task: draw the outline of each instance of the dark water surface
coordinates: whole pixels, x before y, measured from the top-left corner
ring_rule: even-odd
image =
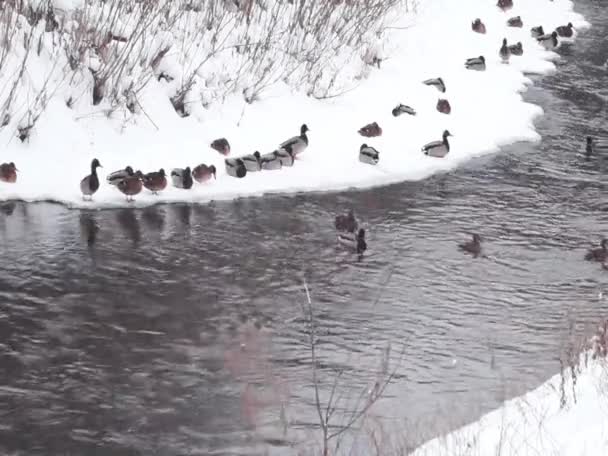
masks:
[[[420,182],[347,193],[249,199],[203,206],[173,205],[143,209],[81,212],[49,204],[1,204],[0,221],[0,453],[15,455],[179,455],[296,453],[318,440],[307,329],[301,307],[305,300],[303,279],[309,284],[316,315],[320,382],[325,400],[336,370],[344,372],[339,387],[342,407],[350,408],[362,389],[375,383],[388,342],[397,374],[369,420],[399,428],[408,445],[465,422],[534,387],[559,370],[559,359],[573,339],[588,334],[608,310],[603,295],[608,272],[581,260],[585,249],[608,231],[608,207],[605,196],[608,155],[587,161],[581,153],[585,134],[607,137],[608,72],[600,67],[608,56],[608,12],[599,2],[581,1],[576,8],[594,23],[574,45],[563,48],[558,73],[542,78],[525,96],[547,111],[537,123],[543,143],[516,145],[495,155],[473,160],[457,171]],[[369,231],[370,252],[362,262],[336,251],[332,216],[352,206]],[[455,246],[472,231],[485,237],[487,258],[474,260],[459,253]],[[94,242],[87,242],[97,225]]]

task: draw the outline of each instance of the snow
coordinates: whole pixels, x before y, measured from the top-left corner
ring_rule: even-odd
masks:
[[[248,105],[240,94],[227,97],[223,103],[212,103],[212,88],[226,83],[216,77],[233,63],[228,58],[200,68],[210,89],[198,86],[199,93],[186,100],[193,114],[185,119],[177,115],[167,96],[167,83],[154,79],[138,94],[139,112],[131,117],[120,111],[107,115],[107,110],[92,105],[89,98],[62,86],[53,92],[29,139],[23,143],[15,136],[15,122],[0,131],[0,162],[14,161],[19,171],[17,184],[0,183],[0,200],[19,199],[27,201],[52,200],[74,207],[105,207],[142,206],[163,202],[204,202],[277,192],[324,191],[384,185],[401,181],[423,179],[434,173],[450,170],[472,157],[497,151],[501,146],[519,141],[539,141],[533,122],[543,109],[523,101],[521,94],[532,81],[525,74],[553,72],[558,55],[544,50],[529,34],[530,27],[542,24],[546,32],[571,21],[578,30],[590,25],[574,11],[571,0],[516,0],[514,9],[504,13],[488,0],[421,0],[415,13],[400,12],[398,20],[381,39],[368,38],[370,49],[387,58],[379,69],[337,56],[335,65],[344,65],[344,75],[352,80],[355,88],[338,97],[318,100],[279,82],[264,92],[260,99]],[[197,166],[200,162],[218,167],[217,180],[195,185],[190,191],[169,187],[157,196],[145,190],[130,204],[116,188],[105,183],[105,174],[130,165],[145,172]],[[222,156],[208,146],[213,139],[227,137],[232,147],[231,158],[259,151],[267,154],[286,139],[298,134],[301,123],[308,124],[310,145],[292,168],[248,174],[243,180],[226,176]],[[99,171],[102,184],[91,202],[81,200],[79,181],[88,173],[92,158],[98,158],[103,166]],[[443,160],[422,155],[421,146],[440,138],[446,128],[453,134],[451,152]],[[523,42],[524,56],[511,58],[511,64],[501,64],[498,53],[503,37],[511,44]],[[27,73],[40,87],[44,76],[54,70],[52,52],[45,64],[37,59]],[[376,166],[359,163],[358,152],[363,142],[380,150],[380,163]],[[362,138],[357,132],[360,127],[375,121],[384,129],[382,137]],[[477,72],[464,69],[466,58],[485,55],[488,71]],[[422,80],[441,76],[448,87],[445,94],[422,84]],[[390,111],[401,102],[414,108],[418,115],[393,117]],[[487,26],[488,34],[480,35],[471,31],[471,22],[479,16]],[[450,115],[435,111],[438,98],[447,98],[453,108]],[[522,29],[506,27],[508,17],[520,15],[525,25]],[[169,53],[160,66],[172,67],[185,64]],[[154,43],[156,50],[171,39],[158,34]],[[54,4],[67,9],[79,6],[79,2],[61,1]],[[97,56],[87,55],[91,65],[98,65]],[[75,100],[71,110],[65,102],[71,96]]]
[[[435,439],[418,448],[411,456],[484,456],[489,455],[512,456],[542,455],[563,456],[604,456],[608,453],[608,365],[605,358],[591,359],[582,360],[578,369],[574,386],[570,368],[566,369],[563,387],[561,374],[556,375],[538,388],[520,397],[506,402],[502,407],[483,416],[480,420],[450,434]],[[561,407],[562,399],[566,404]]]

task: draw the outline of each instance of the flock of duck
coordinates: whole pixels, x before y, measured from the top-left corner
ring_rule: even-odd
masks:
[[[258,150],[252,154],[224,160],[226,175],[242,179],[248,173],[266,170],[275,170],[293,166],[297,158],[308,146],[308,126],[304,123],[300,129],[300,134],[281,143],[275,151],[262,155]],[[145,188],[155,194],[165,189],[169,183],[164,169],[147,173],[127,167],[111,172],[106,178],[107,183],[118,189],[130,201]],[[348,214],[337,216],[335,222],[339,242],[352,247],[361,256],[366,249],[365,230],[360,228],[351,210]],[[194,182],[203,183],[212,178],[216,179],[216,169],[214,165],[207,165],[203,163],[194,167],[176,168],[172,169],[169,176],[173,186],[187,190],[193,188]],[[542,26],[531,27],[531,34],[546,50],[554,50],[558,45],[558,37],[570,39],[573,35],[573,25],[569,23],[558,27],[550,33],[545,33]],[[96,169],[102,166],[96,157],[91,163],[90,173],[81,180],[80,187],[83,198],[91,200],[100,187],[100,181]],[[431,142],[423,146],[421,150],[427,156],[443,158],[451,151],[448,137],[452,136],[448,130],[444,130],[441,140]],[[511,56],[523,56],[523,47],[521,42],[510,45],[505,37],[498,53],[502,63],[509,63]],[[359,161],[366,164],[375,165],[379,162],[380,152],[365,143],[360,146]],[[0,164],[0,181],[14,183],[17,179],[17,168],[12,162]],[[476,257],[481,254],[481,236],[474,234],[472,240],[458,246],[462,250],[472,254]],[[465,68],[474,71],[486,71],[486,58],[482,55],[465,60]],[[359,135],[370,138],[382,135],[382,128],[374,122],[359,129]],[[225,156],[230,154],[230,144],[224,137],[213,141],[209,146]],[[604,240],[600,249],[593,250],[585,259],[608,259],[608,241]],[[442,77],[422,81],[425,85],[434,87],[441,93],[446,93],[446,86]],[[416,111],[408,105],[400,104],[391,111],[394,118],[403,114],[416,115]],[[440,113],[451,114],[451,105],[447,99],[439,99],[436,108]],[[486,34],[486,25],[478,18],[472,22],[472,32]],[[520,16],[508,18],[507,23],[509,27],[523,28],[523,22]],[[505,12],[513,8],[513,0],[498,0],[497,6]],[[588,137],[586,151],[589,156],[593,149],[593,138]]]

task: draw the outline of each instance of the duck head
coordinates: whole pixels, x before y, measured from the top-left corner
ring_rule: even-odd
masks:
[[[369,146],[365,143],[360,146],[360,151],[361,151]]]
[[[479,56],[479,59],[481,63],[485,64],[485,57],[483,56]]]
[[[14,162],[10,162],[9,165],[9,169],[13,170],[14,171],[18,171]]]
[[[593,141],[593,137],[589,136],[587,136],[586,139],[586,143],[589,145],[591,145]]]
[[[134,174],[133,168],[131,166],[127,166],[125,169],[125,173],[126,172],[128,176],[133,176]]]
[[[216,178],[216,167],[213,165],[212,164],[209,168],[209,170],[213,175],[215,180]],[[259,156],[259,151],[258,154]]]
[[[473,241],[478,244],[481,242],[481,236],[476,233],[472,235]]]
[[[166,176],[164,168],[162,168],[159,170],[159,174],[161,177],[165,177]]]
[[[567,27],[571,29],[573,28],[573,25],[570,21],[567,25]]]
[[[191,173],[191,169],[188,165],[188,167],[186,167],[184,171],[184,175],[190,175]]]
[[[607,250],[608,248],[608,239],[602,239],[601,244],[600,242],[601,247],[603,250]]]
[[[453,136],[448,130],[446,130],[443,132],[443,136],[444,140],[448,137]]]
[[[473,23],[473,25],[478,26],[481,24],[481,20],[480,18],[476,18]]]
[[[553,38],[557,38],[558,35],[556,31],[553,31],[551,34],[551,35]]]
[[[91,169],[95,169],[102,166],[97,158],[94,158],[91,163]]]
[[[259,161],[261,159],[261,155],[259,151],[256,150],[253,154],[254,157]]]
[[[306,124],[303,124],[301,127],[300,132],[301,130],[301,135],[305,135],[308,131],[310,131]]]
[[[502,42],[503,46],[507,46],[507,39],[505,38],[504,37]]]
[[[134,174],[137,178],[142,179],[144,178],[144,175],[141,170],[137,170]]]
[[[361,228],[360,228],[358,232],[357,237],[359,239],[365,239],[365,229]]]

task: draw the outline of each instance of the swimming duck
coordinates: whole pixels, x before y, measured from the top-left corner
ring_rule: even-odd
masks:
[[[210,145],[211,148],[219,152],[220,154],[225,155],[229,155],[231,150],[230,144],[226,138],[221,138],[214,140]]]
[[[599,248],[592,249],[588,250],[588,251],[584,258],[588,261],[597,261],[604,262],[608,257],[608,239],[602,239],[601,243]]]
[[[261,156],[259,151],[256,151],[252,154],[241,157],[247,171],[251,172],[261,171]]]
[[[100,163],[96,157],[91,163],[91,174],[86,176],[81,180],[80,185],[81,192],[84,200],[87,195],[91,201],[92,200],[92,196],[98,189],[100,184],[99,179],[97,175],[97,168],[102,167]]]
[[[499,51],[499,55],[502,60],[503,63],[508,63],[510,56],[510,52],[509,48],[507,44],[507,39],[503,37],[502,45]]]
[[[334,222],[336,230],[341,231],[353,233],[358,229],[358,223],[351,208],[346,215],[339,215],[335,217],[335,222]]]
[[[555,31],[557,32],[558,36],[566,38],[570,38],[572,37],[574,33],[573,31],[573,27],[572,23],[569,22],[566,26],[561,26],[557,27]]]
[[[167,185],[167,181],[165,171],[162,167],[158,172],[151,172],[144,175],[142,179],[144,187],[156,194],[160,191],[164,190]]]
[[[416,115],[416,111],[412,108],[406,105],[400,104],[392,110],[392,115],[395,117],[402,115],[400,114],[405,114]]]
[[[133,196],[138,194],[142,191],[143,185],[142,180],[144,176],[141,171],[138,170],[130,176],[125,177],[116,183],[117,189],[126,195],[126,200],[129,202],[133,201]]]
[[[382,131],[381,127],[376,123],[378,122],[374,122],[369,124],[368,124],[359,129],[358,132],[361,136],[368,137],[375,137],[380,136],[382,135]]]
[[[504,11],[506,11],[512,8],[513,6],[513,0],[498,0],[497,5],[500,8]]]
[[[14,163],[10,162],[11,163],[4,163],[0,165],[0,181],[8,183],[15,183],[17,179],[17,169]]]
[[[176,168],[172,169],[171,174],[172,182],[175,187],[185,189],[191,189],[193,185],[193,178],[191,172],[191,167],[187,167],[183,169],[181,168]]]
[[[308,147],[309,142],[306,132],[310,131],[306,124],[302,124],[300,130],[300,135],[291,138],[285,141],[279,145],[279,148],[284,148],[289,145],[292,149],[294,157],[301,153]]]
[[[439,99],[436,106],[437,111],[444,114],[450,114],[451,112],[451,106],[448,100],[446,99]]]
[[[367,249],[367,245],[365,239],[365,231],[362,227],[356,234],[352,233],[338,233],[338,242],[342,245],[346,247],[354,250],[357,254],[362,255],[365,251]]]
[[[239,158],[233,159],[225,159],[226,173],[230,176],[238,178],[243,178],[247,174],[247,170],[243,160]]]
[[[586,141],[586,154],[588,157],[592,155],[594,151],[594,141],[593,137],[589,136],[587,136]]]
[[[544,35],[544,30],[542,26],[538,26],[536,27],[532,27],[531,30],[531,36],[534,38],[538,38]]]
[[[486,28],[485,24],[480,20],[482,19],[476,18],[472,23],[472,29],[473,31],[478,33],[485,34],[486,32]]]
[[[518,56],[522,56],[523,54],[523,46],[521,42],[519,42],[513,45],[509,45],[509,50],[511,54],[511,55]]]
[[[423,81],[423,84],[434,87],[438,90],[443,93],[445,93],[446,89],[444,82],[441,77],[437,78],[434,78]]]
[[[295,155],[291,146],[287,145],[273,152],[274,155],[280,160],[282,167],[286,166],[287,167],[291,167],[294,163]]]
[[[478,57],[466,59],[465,66],[467,69],[479,71],[485,71],[486,68],[485,59],[482,55]]]
[[[264,170],[280,170],[282,167],[282,163],[279,157],[273,153],[266,154],[261,157],[261,168]]]
[[[213,176],[216,180],[216,169],[214,165],[208,166],[204,164],[200,164],[193,168],[192,172],[192,176],[198,183],[202,183],[207,181]]]
[[[447,137],[452,136],[448,130],[443,131],[443,139],[440,141],[434,141],[429,143],[422,147],[422,151],[423,151],[425,155],[433,157],[442,158],[448,154],[450,150],[450,146]]]
[[[464,252],[472,254],[476,259],[480,255],[481,251],[481,237],[477,234],[472,234],[472,240],[464,243],[459,244],[459,249],[464,251]]]
[[[553,31],[551,34],[547,34],[537,38],[537,40],[545,49],[550,51],[555,49],[558,45],[557,32]]]
[[[123,169],[115,171],[109,174],[106,178],[107,182],[112,185],[116,185],[121,180],[126,177],[133,176],[134,172],[131,166],[128,166]]]
[[[523,22],[520,16],[516,16],[509,19],[508,18],[507,24],[508,26],[513,27],[519,27],[519,28],[523,27]]]
[[[379,151],[372,147],[366,144],[362,144],[360,148],[359,159],[360,162],[372,165],[376,165],[379,161]]]

